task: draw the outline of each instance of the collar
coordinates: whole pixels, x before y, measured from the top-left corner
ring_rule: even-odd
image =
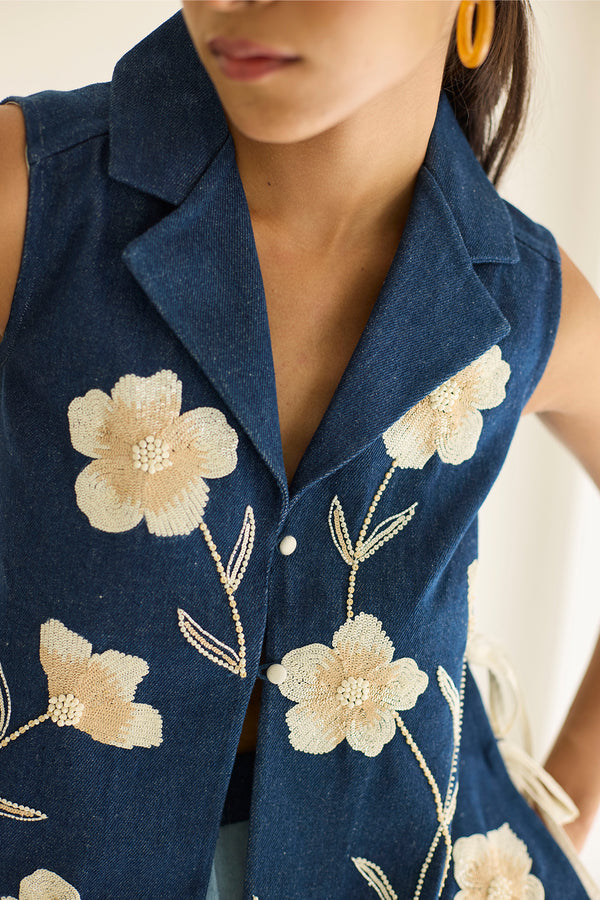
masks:
[[[178,206],[202,176],[229,136],[228,125],[218,96],[199,59],[179,11],[122,57],[115,67],[111,84],[109,173],[113,178]],[[518,258],[508,212],[474,156],[446,97],[442,94],[424,165],[443,192],[473,262],[516,262]]]
[[[201,63],[188,33],[181,10],[124,55],[115,66],[111,83],[109,123],[110,137],[109,173],[112,178],[178,206],[208,167],[228,137],[229,131],[221,103],[210,79]]]
[[[235,160],[235,150],[218,95],[199,60],[180,11],[126,54],[116,65],[111,86],[109,176],[172,204],[176,209],[126,247],[122,257],[135,278],[223,398],[275,476],[283,492],[287,493],[277,417],[275,384],[263,284],[246,200]],[[507,334],[511,328],[473,268],[479,262],[514,264],[519,259],[508,211],[472,153],[447,99],[442,93],[426,156],[418,177],[405,230],[363,335],[294,478],[294,493],[337,469],[374,440],[409,408]]]

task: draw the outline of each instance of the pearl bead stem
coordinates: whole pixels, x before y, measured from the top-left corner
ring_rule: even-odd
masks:
[[[447,858],[452,852],[452,842],[446,819],[446,812],[437,783],[419,748],[398,712],[394,711],[394,717],[397,725],[404,737],[408,746],[415,757],[432,791],[441,834],[443,834],[447,850]],[[419,900],[424,881],[424,872],[422,871],[413,900]],[[427,868],[433,857],[433,844],[426,860]]]
[[[448,813],[451,803],[456,779],[458,763],[458,756],[462,726],[466,669],[466,663],[463,659],[462,675],[461,679],[457,733],[452,758],[449,780],[443,810],[443,822],[438,811],[439,826],[426,858],[422,866],[413,900],[419,900],[425,882],[425,878],[440,840],[443,833],[446,845],[446,857],[439,890],[441,892],[446,882],[450,866],[452,850],[451,840],[448,829]]]
[[[29,720],[27,724],[22,726],[14,731],[9,735],[3,738],[0,742],[0,749],[5,747],[23,734],[50,718],[50,713],[46,711],[46,713],[34,719]]]
[[[199,526],[217,569],[220,581],[224,588],[232,614],[233,619],[237,637],[239,652],[239,663],[232,666],[226,663],[221,663],[244,679],[247,675],[246,662],[245,638],[235,599],[235,591],[223,566],[220,555],[217,551],[216,546],[209,529],[205,522],[201,521]],[[240,577],[237,581],[236,588],[241,579]]]
[[[394,472],[398,465],[398,461],[394,460],[391,465],[375,494],[362,525],[353,553],[354,560],[352,564],[349,576],[346,610],[347,620],[353,619],[354,614],[353,601],[354,597],[356,578],[360,560],[360,551],[366,537],[367,531],[380,500],[391,479]]]

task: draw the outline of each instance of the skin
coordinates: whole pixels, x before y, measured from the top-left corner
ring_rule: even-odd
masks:
[[[365,324],[402,232],[435,117],[445,59],[458,0],[395,2],[391,0],[276,1],[268,0],[195,0],[183,3],[184,18],[199,55],[221,99],[234,141],[237,162],[250,210],[264,282],[271,331],[284,455],[290,478]],[[557,338],[546,370],[523,414],[535,413],[581,462],[600,490],[600,405],[596,397],[600,376],[600,299],[563,250],[563,305]],[[600,641],[546,766],[579,806],[581,816],[566,829],[577,848],[582,847],[600,802]],[[19,107],[0,107],[0,330],[6,325],[19,268],[24,236],[27,195],[24,127]],[[247,38],[299,55],[300,63],[249,84],[225,78],[205,43],[216,35]],[[255,742],[259,695],[254,693],[239,749],[249,749]],[[327,371],[325,361],[347,331],[351,337],[336,356],[334,370]],[[293,397],[307,380],[314,388],[299,404]],[[318,409],[318,420],[299,430],[310,409]],[[284,285],[277,283],[275,269],[284,267],[289,276]],[[362,277],[365,290],[352,291],[350,286]],[[306,323],[316,320],[321,339]],[[335,294],[334,283],[348,288]]]
[[[203,2],[183,2],[183,13],[195,47],[221,98],[234,139],[238,166],[252,215],[289,235],[307,249],[325,251],[346,242],[357,243],[369,234],[386,237],[391,229],[402,230],[417,172],[423,160],[436,111],[447,47],[458,3],[445,0],[394,3],[387,0],[352,0],[348,2]],[[250,38],[301,57],[300,63],[259,82],[242,83],[225,77],[205,43],[216,35]]]
[[[418,171],[424,158],[437,107],[444,63],[458,3],[445,0],[391,3],[386,0],[352,0],[348,2],[193,2],[183,2],[184,19],[199,55],[220,96],[234,140],[237,164],[248,202],[263,277],[271,335],[284,459],[289,482],[327,407],[366,324],[403,231]],[[251,39],[301,58],[289,68],[254,82],[239,82],[225,76],[206,43],[216,35]]]

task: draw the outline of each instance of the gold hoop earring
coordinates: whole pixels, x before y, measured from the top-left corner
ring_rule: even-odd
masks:
[[[456,23],[456,42],[458,55],[463,65],[467,68],[476,68],[482,64],[488,55],[492,42],[495,18],[495,0],[461,0]],[[473,20],[477,8],[477,23],[475,35],[473,38]]]

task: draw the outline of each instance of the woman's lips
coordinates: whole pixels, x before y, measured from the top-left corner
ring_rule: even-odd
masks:
[[[242,59],[235,59],[225,56],[219,55],[215,58],[221,70],[226,76],[236,80],[249,81],[256,79],[268,73],[287,67],[297,61],[292,59],[281,59],[254,57]]]
[[[285,67],[300,59],[288,53],[249,41],[241,39],[236,40],[217,37],[208,42],[209,49],[214,56],[220,68],[226,76],[237,80],[250,81],[268,73]]]
[[[210,40],[208,43],[209,48],[214,55],[224,55],[231,58],[238,59],[252,58],[253,57],[283,59],[297,59],[294,55],[288,52],[282,51],[244,39],[233,39],[219,36]]]

